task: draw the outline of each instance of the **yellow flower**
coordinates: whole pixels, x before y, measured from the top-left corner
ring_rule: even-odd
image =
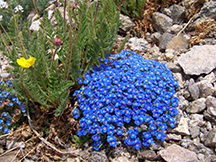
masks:
[[[29,68],[29,67],[34,65],[35,61],[35,58],[34,57],[30,57],[30,58],[26,60],[27,59],[23,58],[17,59],[17,63],[22,67],[25,68]]]

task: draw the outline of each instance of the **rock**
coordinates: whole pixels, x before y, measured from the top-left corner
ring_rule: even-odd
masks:
[[[201,114],[191,114],[190,118],[191,116],[191,119],[189,121],[189,126],[191,127],[196,126],[201,127],[206,123],[203,118],[205,117]]]
[[[154,44],[159,45],[160,40],[162,35],[158,32],[154,32],[156,33],[151,34],[150,38],[151,40],[151,42],[156,43]]]
[[[139,51],[146,52],[148,43],[145,39],[141,38],[133,37],[134,38],[130,38],[125,45],[131,46],[130,47],[130,49],[133,50]]]
[[[208,96],[206,100],[207,112],[211,115],[215,116],[216,118],[216,98],[211,96]]]
[[[198,99],[190,103],[190,105],[186,110],[187,113],[194,113],[192,114],[196,113],[199,113],[205,110],[206,108],[206,103],[205,105],[206,99],[205,98],[202,98]]]
[[[193,152],[182,147],[175,144],[172,144],[172,145],[163,150],[159,151],[160,156],[166,161],[169,162],[190,162],[188,161],[198,162],[197,155]]]
[[[167,133],[167,138],[166,139],[168,140],[181,141],[182,139],[181,135],[171,134],[172,133],[168,134]]]
[[[6,78],[5,79],[9,77],[10,75],[10,73],[5,72],[1,72],[3,73],[0,73],[0,77],[2,78]]]
[[[153,26],[155,30],[162,33],[166,32],[167,29],[172,26],[173,22],[171,18],[164,14],[157,12],[156,11],[153,15],[152,19],[153,21]]]
[[[190,129],[191,137],[194,138],[198,137],[200,133],[200,127],[198,126],[194,126],[190,127]]]
[[[38,31],[40,28],[40,24],[41,24],[39,19],[37,20],[32,22],[32,24],[31,24],[29,29],[32,31]]]
[[[210,82],[210,83],[214,83],[216,80],[216,78],[214,72],[209,73],[211,74],[206,75],[203,79],[204,80],[206,80]]]
[[[216,17],[216,1],[211,1],[204,3],[204,4],[199,13],[198,14],[204,17],[207,17],[215,19]]]
[[[168,43],[172,40],[175,35],[174,35],[170,33],[166,32],[165,34],[164,32],[159,43],[159,47],[161,51],[164,51],[165,50]]]
[[[189,40],[187,36],[188,35],[179,35],[174,37],[167,43],[166,48],[168,49],[172,49],[177,51],[181,51],[187,49],[189,45]]]
[[[138,156],[138,159],[144,160],[142,159],[147,160],[145,159],[149,160],[153,160],[152,161],[159,159],[159,155],[156,154],[155,151],[151,150],[147,150],[145,151],[139,152],[137,156]]]
[[[171,17],[171,12],[169,8],[162,8],[161,11],[162,13],[170,17]]]
[[[89,159],[89,162],[106,162],[107,160],[107,158],[105,154],[103,153],[94,151],[94,153],[93,151]]]
[[[193,85],[189,85],[188,89],[190,93],[191,98],[194,100],[198,99],[200,95],[200,91],[198,85],[196,84],[191,84]]]
[[[178,73],[182,72],[182,70],[180,66],[179,66],[177,62],[167,62],[165,63],[167,68],[168,68],[174,73]]]
[[[121,24],[120,29],[121,32],[125,33],[135,26],[135,24],[130,18],[130,17],[120,14],[120,20]]]
[[[111,162],[130,162],[130,158],[129,160],[128,158],[124,156],[119,156],[121,157],[117,157],[111,160]]]
[[[166,49],[165,54],[166,59],[169,60],[173,59],[175,55],[174,54],[175,51],[172,49]]]
[[[206,139],[205,144],[206,146],[215,147],[216,143],[216,129],[212,129],[208,134],[207,138]]]
[[[183,28],[182,25],[174,24],[174,25],[170,27],[167,31],[168,32],[173,33],[171,34],[176,34]]]
[[[216,66],[216,56],[214,51],[216,51],[216,45],[205,45],[201,46],[195,46],[190,49],[190,51],[180,56],[180,57],[178,60],[178,62],[183,69],[186,75],[194,75],[207,74],[211,72]]]
[[[178,81],[180,89],[181,88],[185,87],[184,86],[184,81],[183,77],[181,73],[173,73],[173,75],[176,80],[177,81]]]
[[[190,135],[188,123],[189,119],[184,117],[181,117],[180,120],[179,124],[177,126],[173,131],[176,133],[180,134],[181,135]]]
[[[210,82],[206,80],[201,80],[201,81],[196,83],[199,88],[200,93],[200,97],[204,97],[205,98],[209,96],[213,95],[215,89],[214,88],[211,82]]]
[[[173,21],[173,23],[179,24],[183,22],[185,18],[186,9],[185,7],[174,4],[175,5],[170,6],[169,8],[171,12],[171,17]]]
[[[179,102],[178,107],[179,109],[184,110],[189,106],[189,102],[182,96],[177,97],[179,98]]]

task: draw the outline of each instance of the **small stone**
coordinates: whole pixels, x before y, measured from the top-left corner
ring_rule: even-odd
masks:
[[[193,85],[189,85],[188,89],[190,93],[191,98],[194,100],[198,99],[200,95],[200,93],[199,88],[197,84],[191,84]]]
[[[152,19],[153,21],[153,26],[156,31],[164,33],[168,28],[172,26],[173,22],[171,18],[164,14],[157,12],[156,11],[153,15]]]
[[[176,34],[182,29],[182,25],[175,24],[169,28],[168,31],[169,32],[173,33],[171,34]]]
[[[121,157],[117,157],[111,160],[111,162],[130,162],[130,158],[129,160],[128,158],[124,156],[119,156]]]
[[[189,106],[189,102],[182,96],[177,97],[179,98],[179,102],[178,107],[179,109],[184,110]]]
[[[194,75],[207,74],[211,72],[216,66],[216,56],[214,51],[216,51],[216,45],[205,45],[201,46],[193,46],[190,50],[190,51],[186,53],[181,55],[178,60],[178,62],[183,69],[186,75]]]
[[[200,92],[200,97],[204,97],[205,98],[214,94],[214,88],[211,82],[210,82],[206,80],[201,80],[201,81],[196,83],[199,88]]]
[[[197,156],[200,161],[204,161],[205,159],[205,155],[200,153],[197,155]]]
[[[205,98],[201,98],[199,99],[198,99],[190,103],[190,105],[186,110],[187,113],[199,113],[205,110],[206,108],[206,103],[205,105],[206,99]]]
[[[197,126],[202,127],[206,122],[204,120],[204,115],[200,114],[192,114],[190,115],[191,119],[189,121],[189,125],[190,127]]]
[[[0,77],[4,78],[8,78],[10,75],[10,73],[9,73],[4,72],[0,74]]]
[[[121,24],[120,28],[121,32],[125,32],[124,33],[128,31],[135,26],[135,23],[131,20],[129,16],[124,15],[120,14],[120,20]]]
[[[164,49],[164,52],[167,47],[167,44],[172,40],[175,35],[167,32],[165,32],[164,34],[163,32],[161,39],[159,43],[159,47],[161,51],[162,50],[163,51]]]
[[[197,154],[193,152],[182,147],[175,144],[172,144],[172,145],[163,150],[159,151],[160,156],[166,161],[169,162],[190,162],[188,161],[198,162],[198,160],[196,155]]]
[[[216,143],[216,129],[212,129],[208,134],[207,139],[206,137],[205,144],[206,146],[215,147]]]
[[[181,116],[180,121],[177,127],[173,130],[174,132],[179,134],[182,135],[190,135],[188,123],[189,119],[184,117],[182,117]]]
[[[182,72],[182,70],[180,66],[179,66],[177,62],[166,62],[166,67],[170,69],[173,73],[178,73]]]
[[[166,49],[165,54],[166,59],[170,60],[174,58],[175,55],[174,54],[175,51],[172,49]]]
[[[129,39],[125,45],[126,45],[130,46],[131,50],[142,51],[142,52],[146,52],[148,43],[145,39],[141,38],[133,37]]]
[[[106,162],[107,160],[107,155],[106,157],[105,153],[97,152],[93,151],[95,152],[92,152],[90,159],[89,157],[89,162]]]
[[[169,8],[171,12],[171,17],[173,21],[173,23],[175,23],[179,24],[183,22],[185,17],[186,12],[186,8],[182,6],[174,4],[175,5],[170,6]]]
[[[159,159],[159,156],[154,152],[156,151],[151,150],[147,150],[145,151],[139,152],[137,156],[138,156],[138,159],[153,160],[151,161]]]
[[[167,140],[181,141],[182,139],[181,135],[173,134],[167,134]]]
[[[29,29],[32,31],[38,31],[40,28],[40,24],[41,24],[39,19],[37,20],[32,22],[32,23]]]
[[[150,37],[152,42],[153,42],[158,45],[160,41],[162,35],[158,32],[156,32],[150,35],[152,36]]]
[[[181,73],[173,73],[173,75],[176,81],[178,81],[180,89],[181,88],[185,87],[184,86],[184,81],[183,77]]]
[[[200,132],[200,127],[198,126],[194,126],[190,127],[190,129],[191,137],[194,138],[198,137]]]

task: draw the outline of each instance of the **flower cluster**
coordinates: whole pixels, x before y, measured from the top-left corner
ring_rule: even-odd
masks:
[[[12,116],[16,114],[14,114],[15,109],[20,108],[21,108],[21,113],[25,113],[25,108],[24,104],[20,102],[16,95],[12,95],[12,94],[5,90],[2,90],[2,88],[0,88],[0,135],[6,133],[10,133],[10,130],[12,126]],[[2,87],[5,83],[8,88],[12,87],[12,83],[11,81],[3,82],[2,80],[1,85]]]
[[[169,126],[174,128],[175,124],[174,116],[177,115],[178,98],[174,96],[178,83],[173,77],[170,70],[162,63],[156,61],[146,60],[136,53],[123,50],[120,54],[106,56],[106,58],[99,67],[94,67],[92,71],[87,71],[85,75],[85,79],[79,78],[78,80],[79,84],[82,84],[82,87],[74,93],[79,103],[79,107],[73,110],[74,119],[80,119],[80,129],[77,134],[80,136],[90,135],[94,142],[94,149],[99,150],[102,139],[106,139],[110,146],[115,147],[119,139],[123,139],[125,145],[131,145],[138,150],[143,146],[148,146],[153,143],[155,139],[162,141],[164,141],[166,136],[165,132]]]

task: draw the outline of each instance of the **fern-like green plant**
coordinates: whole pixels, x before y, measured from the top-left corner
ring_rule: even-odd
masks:
[[[144,11],[144,8],[146,0],[114,0],[115,2],[115,3],[123,14],[125,14],[132,18],[136,18],[141,19]]]
[[[67,21],[57,8],[54,13],[57,25],[54,27],[49,19],[46,12],[41,20],[41,27],[39,31],[35,31],[32,33],[29,29],[29,24],[26,25],[27,27],[20,31],[18,27],[19,25],[19,15],[14,15],[10,21],[8,26],[9,32],[3,33],[3,31],[0,32],[2,39],[1,46],[0,46],[6,56],[8,56],[14,69],[10,71],[15,77],[13,84],[18,95],[25,99],[31,100],[34,104],[36,102],[40,104],[42,108],[47,108],[55,110],[55,115],[60,115],[64,109],[68,101],[68,97],[71,88],[75,89],[78,88],[77,78],[84,76],[84,73],[95,65],[99,65],[99,59],[103,59],[106,54],[110,53],[117,36],[117,32],[119,24],[119,14],[113,1],[111,0],[106,0],[90,3],[86,0],[77,2],[76,8],[70,7],[71,5],[66,1],[64,1],[64,13],[67,13],[68,19]],[[18,65],[17,59],[22,58],[28,59],[30,56],[36,59],[33,66],[33,64],[27,68]],[[53,41],[54,37],[62,41],[60,44],[56,45]],[[36,7],[35,2],[33,1],[34,7]]]

